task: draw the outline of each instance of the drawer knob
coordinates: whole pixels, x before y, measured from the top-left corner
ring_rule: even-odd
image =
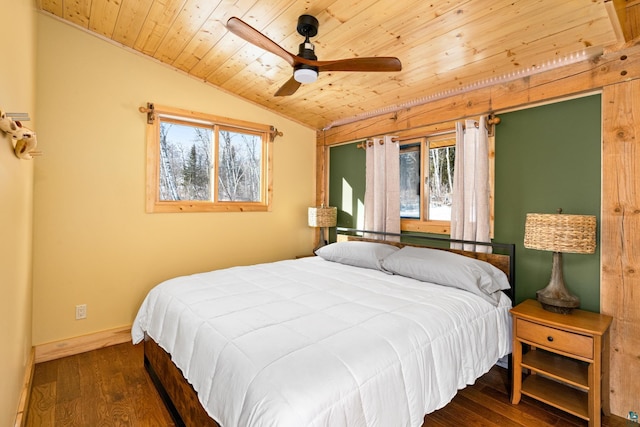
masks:
[[[549,342],[553,342],[554,340],[555,339],[551,336],[548,336],[547,339]]]

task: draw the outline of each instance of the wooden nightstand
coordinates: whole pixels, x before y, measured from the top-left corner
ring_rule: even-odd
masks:
[[[554,313],[544,310],[536,300],[527,300],[510,310],[513,317],[513,363],[512,404],[518,404],[523,394],[558,408],[588,421],[590,426],[601,426],[601,410],[609,415],[608,382],[608,330],[612,317],[582,310],[574,310],[568,315]],[[523,380],[523,370],[530,372]],[[523,346],[530,350],[523,354]]]

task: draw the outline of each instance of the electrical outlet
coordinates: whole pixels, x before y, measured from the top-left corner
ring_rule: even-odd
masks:
[[[76,305],[75,310],[75,316],[76,320],[85,319],[86,319],[87,315],[87,308],[86,304],[82,304],[80,305]]]

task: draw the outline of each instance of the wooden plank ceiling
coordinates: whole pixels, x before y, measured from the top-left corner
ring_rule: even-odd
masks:
[[[615,29],[602,0],[307,0],[37,0],[38,7],[45,12],[179,69],[197,78],[278,112],[318,130],[339,121],[452,91],[522,70],[547,64],[584,51],[593,52],[617,42]],[[276,97],[272,94],[291,77],[292,69],[284,60],[247,43],[227,30],[225,24],[230,17],[236,16],[262,32],[289,52],[297,53],[302,38],[296,31],[297,19],[300,14],[314,15],[320,23],[318,35],[312,39],[319,60],[374,56],[397,56],[404,66],[401,72],[374,73],[324,72],[314,84],[303,85],[293,96]]]

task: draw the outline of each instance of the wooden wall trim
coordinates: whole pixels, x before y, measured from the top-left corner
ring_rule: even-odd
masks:
[[[32,348],[29,355],[25,369],[24,379],[17,412],[14,427],[24,427],[26,424],[31,392],[31,388],[33,377],[35,362],[35,353],[34,348]]]
[[[318,186],[320,182],[326,181],[328,174],[328,151],[325,145],[321,143],[316,143],[316,158],[317,162],[316,175],[316,206],[320,206],[323,202],[328,206],[328,199],[326,191],[322,186]]]
[[[39,345],[35,346],[35,363],[39,363],[81,353],[109,346],[123,343],[131,341],[131,325],[72,338]]]
[[[640,393],[640,381],[630,372],[640,372],[640,302],[640,226],[640,79],[606,87],[602,94],[603,116],[602,178],[601,241],[601,311],[614,317],[611,331],[610,376],[611,409],[614,414],[625,415],[631,410],[638,410],[638,397]]]
[[[592,61],[585,61],[508,82],[453,96],[396,112],[370,118],[318,132],[317,141],[318,145],[332,145],[385,134],[396,134],[422,128],[429,128],[435,131],[445,122],[451,122],[462,118],[510,109],[521,108],[530,105],[601,89],[606,86],[640,78],[640,45],[613,52],[607,53]]]
[[[328,149],[322,141],[322,134],[318,131],[316,138],[316,175],[315,179],[316,185],[316,192],[315,205],[320,207],[323,203],[327,206],[329,205],[327,184],[328,178]],[[316,228],[314,231],[314,247],[318,244],[320,237],[320,229]]]

